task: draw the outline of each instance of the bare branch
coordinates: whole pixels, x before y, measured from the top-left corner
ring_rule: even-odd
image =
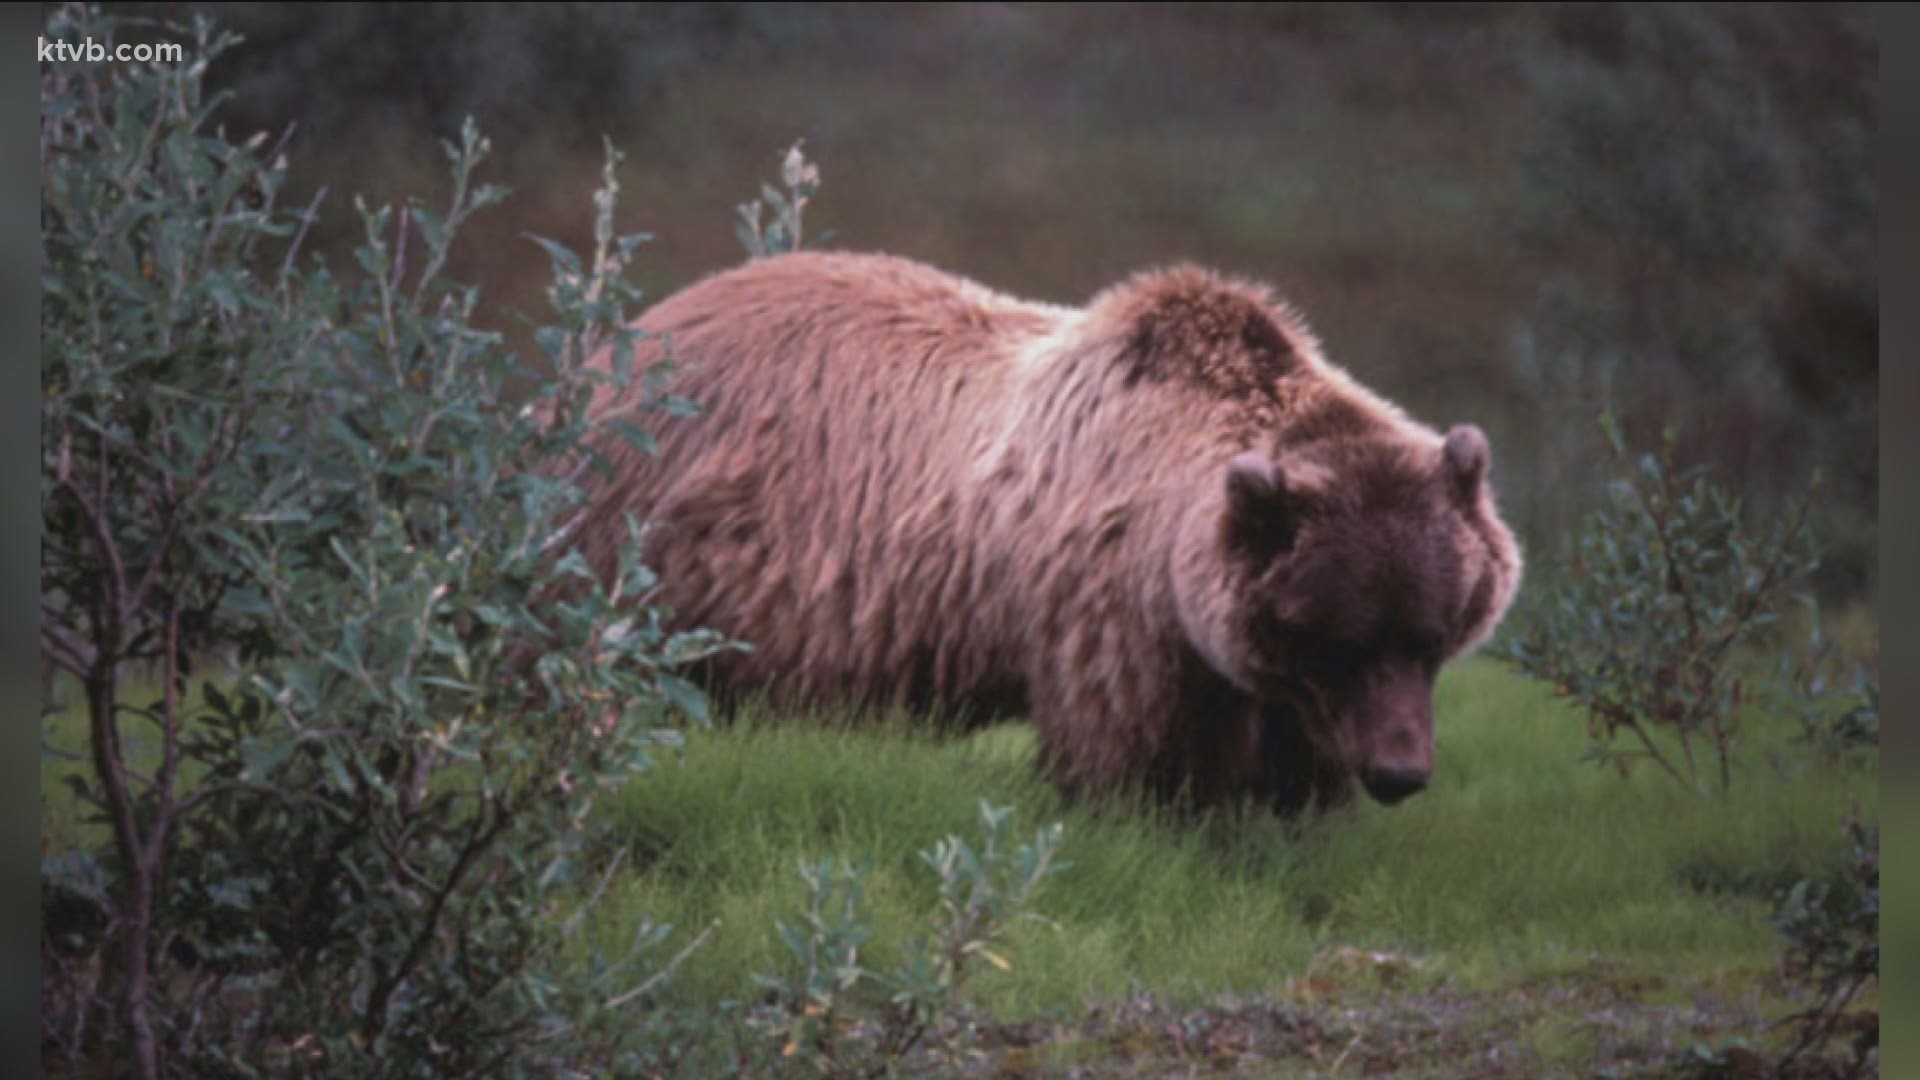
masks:
[[[444,883],[434,890],[430,906],[402,959],[384,972],[370,994],[363,1018],[365,1034],[371,1038],[379,1032],[391,994],[408,973],[416,967],[437,930],[449,899],[457,891],[474,862],[487,850],[512,821],[514,815],[506,807],[495,811],[490,825],[477,820]]]
[[[108,565],[110,597],[109,625],[102,628],[107,649],[117,651],[119,633],[124,611],[119,605],[127,593],[126,569],[103,508],[105,504],[105,450],[103,444],[101,470],[101,500],[95,501],[70,477],[58,483],[57,488],[66,492],[76,501],[94,539]]]
[[[400,292],[405,270],[405,263],[410,215],[408,206],[403,204],[398,215],[397,234],[389,287],[395,293]]]
[[[178,740],[181,718],[178,698],[179,668],[181,643],[179,635],[180,613],[177,599],[169,597],[166,610],[164,656],[165,668],[161,725],[162,731],[162,760],[154,785],[158,803],[149,840],[150,856],[157,865],[164,862],[168,840],[177,809],[174,787],[179,765]]]
[[[328,187],[322,186],[316,193],[302,216],[300,226],[285,254],[280,269],[280,277],[283,287],[291,273],[298,253],[302,248],[309,231],[317,215],[318,207],[328,192]]]
[[[721,923],[717,918],[661,968],[641,984],[606,1001],[607,1009],[618,1009],[631,1001],[645,996],[654,990],[669,977],[702,945]]]

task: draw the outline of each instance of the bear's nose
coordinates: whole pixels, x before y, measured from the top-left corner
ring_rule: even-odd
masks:
[[[1426,770],[1410,769],[1377,769],[1364,772],[1362,778],[1363,784],[1370,795],[1384,805],[1392,805],[1424,789],[1429,779],[1429,774]]]

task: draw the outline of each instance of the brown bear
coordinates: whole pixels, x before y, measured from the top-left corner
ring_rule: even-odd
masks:
[[[1472,425],[1439,435],[1365,389],[1327,360],[1301,318],[1262,288],[1191,267],[1140,273],[1076,310],[1020,301],[923,265],[887,256],[801,253],[759,259],[699,282],[646,313],[642,364],[665,346],[675,368],[668,388],[706,411],[660,429],[656,456],[613,445],[581,546],[603,573],[626,538],[626,515],[656,524],[644,552],[678,618],[752,643],[714,669],[717,691],[761,690],[787,706],[831,701],[971,717],[1030,716],[1046,773],[1070,792],[1136,787],[1206,802],[1250,794],[1285,810],[1344,800],[1355,777],[1383,803],[1422,789],[1433,767],[1431,692],[1439,665],[1485,640],[1516,593],[1521,559],[1488,485],[1489,444]]]

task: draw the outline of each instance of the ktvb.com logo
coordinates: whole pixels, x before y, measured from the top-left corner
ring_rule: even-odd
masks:
[[[179,63],[184,60],[184,46],[179,43],[127,43],[107,44],[88,38],[78,42],[61,41],[40,37],[38,41],[38,58],[41,63],[107,62]]]

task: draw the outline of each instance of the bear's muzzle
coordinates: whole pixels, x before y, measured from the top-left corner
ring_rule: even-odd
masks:
[[[1384,805],[1393,805],[1424,789],[1430,778],[1430,771],[1415,769],[1380,769],[1361,771],[1361,782],[1371,797]]]

